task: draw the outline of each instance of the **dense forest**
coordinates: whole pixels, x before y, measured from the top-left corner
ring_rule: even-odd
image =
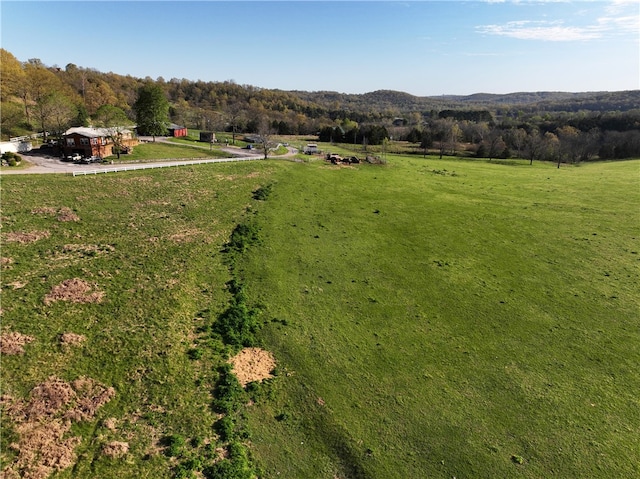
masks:
[[[150,83],[161,88],[169,104],[169,117],[172,122],[194,129],[254,133],[267,124],[274,134],[320,135],[320,140],[340,142],[378,144],[388,139],[410,141],[423,150],[435,148],[443,155],[457,152],[464,143],[466,153],[488,158],[518,156],[532,161],[542,159],[564,162],[635,157],[640,156],[640,91],[567,93],[563,92],[523,92],[500,95],[479,93],[467,96],[418,97],[402,92],[384,90],[363,94],[347,94],[332,92],[283,91],[236,84],[232,81],[217,82],[185,79],[142,78],[103,72],[71,64],[62,67],[44,65],[39,59],[19,60],[8,51],[1,49],[1,76],[2,140],[43,130],[54,137],[61,135],[68,127],[95,125],[105,110],[119,109],[133,124],[136,117],[134,108],[141,88]]]

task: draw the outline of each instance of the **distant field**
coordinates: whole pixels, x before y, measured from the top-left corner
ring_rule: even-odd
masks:
[[[251,297],[265,308],[266,318],[272,320],[262,333],[266,347],[274,352],[289,377],[281,383],[276,399],[249,411],[255,452],[270,477],[360,477],[364,478],[453,477],[632,477],[640,475],[640,387],[639,278],[640,162],[602,163],[557,169],[552,164],[525,165],[516,161],[500,166],[477,161],[391,158],[386,166],[332,167],[317,163],[295,166],[278,175],[270,198],[258,217],[264,239],[261,247],[251,250],[243,268]]]
[[[2,177],[2,425],[0,467],[18,469],[30,452],[46,450],[64,465],[56,476],[80,478],[167,477],[251,477],[249,469],[223,473],[211,465],[227,454],[243,458],[231,445],[240,442],[250,450],[261,477],[314,478],[531,477],[634,477],[640,475],[640,380],[639,285],[640,161],[586,164],[577,168],[507,160],[504,164],[388,155],[386,165],[331,166],[311,156],[299,163],[274,160],[198,166],[76,178],[60,175]],[[229,423],[220,418],[221,365],[235,350],[214,334],[221,315],[232,301],[233,279],[244,284],[248,305],[260,310],[258,339],[277,359],[276,378],[242,398],[240,412]],[[230,258],[225,246],[238,225],[250,225],[260,236],[241,256]],[[37,418],[47,424],[49,443],[26,442]]]

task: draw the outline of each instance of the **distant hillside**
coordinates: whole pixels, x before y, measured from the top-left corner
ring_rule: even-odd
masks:
[[[561,92],[515,92],[517,93],[501,94],[478,93],[466,96],[452,95],[447,95],[436,97],[429,97],[436,99],[445,99],[449,101],[463,103],[496,105],[499,104],[519,105],[536,103],[550,101],[562,101],[586,98],[590,98],[600,93],[588,92],[579,93]]]
[[[574,116],[572,126],[587,130],[595,127],[620,131],[635,130],[640,112],[640,90],[612,92],[520,92],[505,94],[476,93],[471,95],[417,96],[404,92],[384,89],[362,94],[349,94],[332,91],[290,91],[237,84],[232,81],[220,82],[172,78],[168,80],[132,77],[85,68],[69,63],[65,67],[47,66],[37,59],[21,62],[5,49],[0,49],[2,59],[0,66],[3,137],[20,136],[37,129],[63,131],[68,125],[77,126],[91,124],[101,106],[115,106],[132,119],[136,116],[133,107],[139,89],[147,83],[153,82],[162,88],[171,106],[169,114],[172,122],[196,129],[231,129],[235,131],[254,132],[267,120],[279,134],[313,134],[336,125],[392,125],[401,117],[403,126],[421,127],[426,119],[433,119],[443,115],[461,120],[476,121],[491,119],[498,123],[506,121],[544,125],[545,131],[556,129]],[[603,113],[620,118],[605,125],[599,118]],[[57,102],[56,108],[35,108],[46,101]],[[587,123],[578,123],[582,117],[591,117]],[[61,116],[53,111],[64,112]]]
[[[640,108],[640,90],[612,92],[520,92],[505,94],[478,93],[470,95],[450,95],[419,97],[403,92],[388,90],[381,90],[363,94],[343,94],[335,92],[304,92],[294,91],[290,93],[306,101],[315,103],[328,109],[337,108],[368,112],[372,111],[397,110],[404,112],[418,111],[423,112],[432,110],[481,108],[491,110],[513,107],[523,108],[528,111],[562,111],[573,112],[581,110],[592,111],[626,111]]]

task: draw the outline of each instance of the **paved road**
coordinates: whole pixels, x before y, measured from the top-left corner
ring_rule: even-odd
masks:
[[[24,160],[30,164],[25,168],[14,169],[6,168],[2,170],[1,174],[30,174],[63,173],[70,174],[74,172],[91,171],[105,171],[112,170],[116,167],[158,167],[178,165],[186,163],[184,159],[148,161],[144,162],[136,163],[95,164],[83,165],[75,164],[61,161],[59,158],[40,153],[42,150],[36,150],[26,153],[20,153]],[[226,162],[235,160],[239,161],[248,160],[259,160],[263,158],[262,154],[236,148],[228,148],[222,150],[229,153],[229,158],[223,159],[210,159],[204,158],[198,159],[194,159],[201,163],[211,163]],[[296,149],[290,148],[286,156],[292,155],[296,153]]]

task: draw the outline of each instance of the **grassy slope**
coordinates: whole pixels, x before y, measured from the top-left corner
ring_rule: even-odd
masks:
[[[254,446],[268,477],[439,477],[629,477],[639,474],[640,376],[636,367],[640,360],[638,325],[638,162],[604,163],[557,169],[550,165],[510,166],[464,161],[396,159],[381,167],[334,168],[315,164],[293,166],[280,176],[262,214],[264,245],[252,251],[244,266],[250,294],[276,320],[263,330],[263,340],[292,375],[281,383],[277,399],[255,409],[251,417]]]
[[[119,161],[145,161],[162,159],[197,158],[221,157],[226,159],[230,155],[218,149],[211,150],[197,146],[158,142],[150,142],[141,144],[133,148],[132,154],[122,154]],[[111,156],[107,159],[117,161],[116,156]]]
[[[72,434],[83,436],[77,466],[64,472],[61,477],[172,477],[171,465],[177,463],[162,455],[158,440],[174,433],[195,441],[197,447],[185,446],[188,454],[203,456],[206,441],[214,441],[212,426],[216,418],[211,409],[211,391],[217,376],[215,370],[223,358],[221,343],[206,341],[197,329],[212,321],[230,299],[225,285],[230,275],[220,252],[232,229],[245,215],[245,209],[251,202],[251,192],[268,178],[273,167],[260,161],[91,177],[49,175],[2,178],[3,235],[9,232],[50,231],[50,237],[30,244],[3,243],[2,256],[13,261],[3,267],[2,328],[36,337],[22,356],[2,356],[2,393],[25,398],[33,387],[54,374],[69,382],[84,375],[116,389],[116,397],[103,407],[94,421],[73,425]],[[42,300],[52,287],[70,278],[82,278],[106,293],[102,304],[78,304],[59,301],[47,307]],[[110,460],[100,453],[102,446],[113,440],[129,442],[131,452],[122,460]],[[32,212],[40,207],[71,207],[81,220],[77,222],[59,222],[55,215]],[[3,420],[1,467],[13,460],[14,452],[7,447],[15,438],[10,423]],[[69,331],[88,337],[83,347],[64,349],[59,344],[59,335]],[[186,353],[193,345],[205,352],[199,361],[190,361]],[[117,430],[111,431],[103,421],[110,417],[117,419]],[[26,283],[21,289],[9,285],[15,282]],[[89,249],[79,250],[64,245],[74,245]]]
[[[3,242],[2,257],[14,260],[3,268],[2,327],[37,337],[22,356],[2,357],[2,392],[24,397],[32,387],[54,373],[69,381],[84,374],[118,390],[92,423],[74,426],[73,433],[83,435],[78,464],[61,477],[169,477],[172,461],[156,451],[156,440],[171,433],[204,441],[212,438],[211,390],[220,358],[219,343],[204,340],[197,330],[223,309],[229,297],[224,284],[230,277],[219,253],[233,226],[243,219],[253,189],[276,178],[272,196],[256,208],[265,240],[242,265],[251,298],[265,307],[264,319],[278,318],[263,330],[263,339],[291,375],[277,381],[275,399],[252,409],[253,444],[269,478],[279,471],[286,477],[351,477],[634,476],[638,462],[638,379],[637,286],[638,162],[587,165],[580,168],[514,167],[468,162],[392,158],[388,166],[349,169],[275,162],[243,163],[95,177],[8,177],[2,179],[3,232],[47,230],[52,236],[28,245]],[[42,300],[54,285],[75,276],[94,282],[107,294],[102,305],[58,303],[46,307]],[[82,221],[66,224],[32,210],[41,206],[73,208]],[[109,440],[127,440],[132,448],[124,460],[108,460],[99,451]],[[83,333],[89,339],[82,348],[63,350],[57,343],[61,332]],[[112,246],[107,254],[73,253],[67,245]],[[3,422],[2,462],[11,461],[11,432]],[[188,361],[186,351],[195,344],[205,355],[198,361]],[[202,444],[186,447],[188,455],[204,455]],[[104,418],[118,419],[116,432],[104,427]],[[524,465],[513,464],[513,454],[524,457]],[[22,289],[8,286],[15,281],[27,283]]]

